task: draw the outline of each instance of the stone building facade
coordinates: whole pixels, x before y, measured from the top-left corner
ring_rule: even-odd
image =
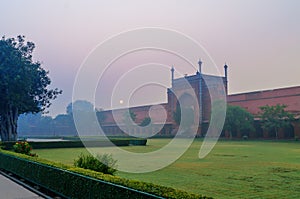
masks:
[[[121,120],[126,110],[122,109],[114,110],[114,115],[111,110],[103,111],[105,118],[101,123],[102,128],[105,133],[109,135],[121,135],[128,132],[132,135],[140,135],[148,131],[159,132],[155,135],[166,136],[172,136],[176,134],[178,126],[173,117],[174,113],[178,107],[179,101],[181,106],[189,107],[199,113],[197,119],[199,126],[196,134],[200,137],[205,135],[207,127],[209,123],[211,114],[211,101],[212,91],[226,97],[228,104],[240,106],[244,108],[254,115],[256,119],[255,126],[256,132],[249,132],[248,136],[252,138],[271,138],[274,136],[272,133],[263,131],[261,127],[257,116],[259,113],[259,107],[267,105],[286,104],[288,111],[292,112],[297,120],[287,129],[283,129],[279,134],[279,138],[293,138],[296,136],[300,137],[300,125],[299,121],[300,113],[300,86],[295,87],[253,92],[228,95],[228,86],[227,71],[228,67],[225,63],[224,70],[224,76],[215,76],[201,73],[201,68],[202,62],[199,60],[199,69],[194,75],[186,76],[180,78],[174,79],[174,68],[171,69],[171,77],[172,84],[171,88],[167,89],[167,102],[155,106],[151,105],[147,106],[131,107],[130,109],[136,116],[135,122],[137,126],[128,126],[124,127],[117,125],[115,120]],[[138,126],[149,116],[150,108],[152,116],[152,126],[146,130]],[[224,131],[220,136],[227,137]]]

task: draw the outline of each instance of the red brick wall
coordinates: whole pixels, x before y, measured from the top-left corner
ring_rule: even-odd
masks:
[[[260,110],[259,108],[260,106],[271,105],[269,106],[280,104],[284,104],[288,106],[286,110],[297,113],[297,112],[300,113],[300,85],[299,87],[295,87],[278,89],[263,91],[254,92],[238,94],[230,95],[228,97],[228,103],[234,105],[240,106],[246,109],[251,113],[254,114],[258,114]]]

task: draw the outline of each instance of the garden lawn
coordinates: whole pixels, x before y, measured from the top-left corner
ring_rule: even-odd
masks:
[[[171,165],[161,170],[143,174],[137,174],[118,172],[116,175],[126,178],[139,180],[172,187],[190,192],[207,195],[216,198],[300,198],[300,142],[293,142],[249,141],[219,141],[211,153],[205,159],[199,159],[198,155],[202,140],[195,140],[191,146],[181,158]],[[87,150],[83,148],[73,148],[69,149],[44,149],[34,150],[40,157],[51,160],[68,164],[73,164],[74,160],[81,153],[88,154]],[[123,147],[123,149],[136,152],[146,152],[155,150],[167,144],[170,140],[168,139],[150,139],[146,146],[135,146]]]

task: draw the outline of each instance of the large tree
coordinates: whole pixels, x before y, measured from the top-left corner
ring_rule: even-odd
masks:
[[[93,112],[94,110],[94,106],[91,102],[84,100],[76,100],[76,101],[69,103],[66,109],[66,113],[69,115],[70,115],[74,114],[72,113],[76,111],[83,112]]]
[[[231,139],[232,137],[233,132],[238,133],[248,134],[248,131],[253,131],[254,129],[253,124],[254,118],[253,120],[253,115],[246,110],[238,106],[229,105],[227,106],[226,117],[224,126],[224,130],[226,130],[229,132],[230,136]]]
[[[2,141],[13,141],[17,139],[17,121],[20,114],[32,112],[33,113],[42,112],[51,105],[51,100],[55,99],[62,91],[57,89],[47,89],[51,82],[48,76],[48,72],[41,67],[41,63],[33,60],[32,55],[35,45],[33,42],[25,42],[25,36],[17,36],[17,38],[5,38],[4,35],[0,41],[0,132]]]
[[[276,140],[278,137],[278,132],[280,128],[283,128],[291,124],[291,122],[294,118],[293,114],[285,110],[287,107],[287,105],[282,104],[278,104],[274,106],[270,106],[268,105],[260,107],[261,112],[260,115],[262,122],[262,128],[266,130],[266,131],[270,131],[274,130],[275,132]]]

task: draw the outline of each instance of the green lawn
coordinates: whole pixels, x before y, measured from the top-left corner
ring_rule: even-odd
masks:
[[[137,174],[118,172],[118,176],[169,186],[176,188],[217,198],[300,198],[300,142],[281,142],[259,141],[219,141],[211,153],[204,159],[199,159],[198,154],[202,141],[197,139],[185,154],[181,158],[171,165],[161,170],[144,174]],[[88,153],[84,148],[73,148],[71,149],[42,149],[34,151],[41,157],[47,159],[65,163],[66,164],[73,164],[73,160],[81,153]],[[147,146],[134,146],[124,147],[124,149],[132,151],[145,152],[154,150],[160,148],[170,141],[169,139],[152,139],[148,141]]]

